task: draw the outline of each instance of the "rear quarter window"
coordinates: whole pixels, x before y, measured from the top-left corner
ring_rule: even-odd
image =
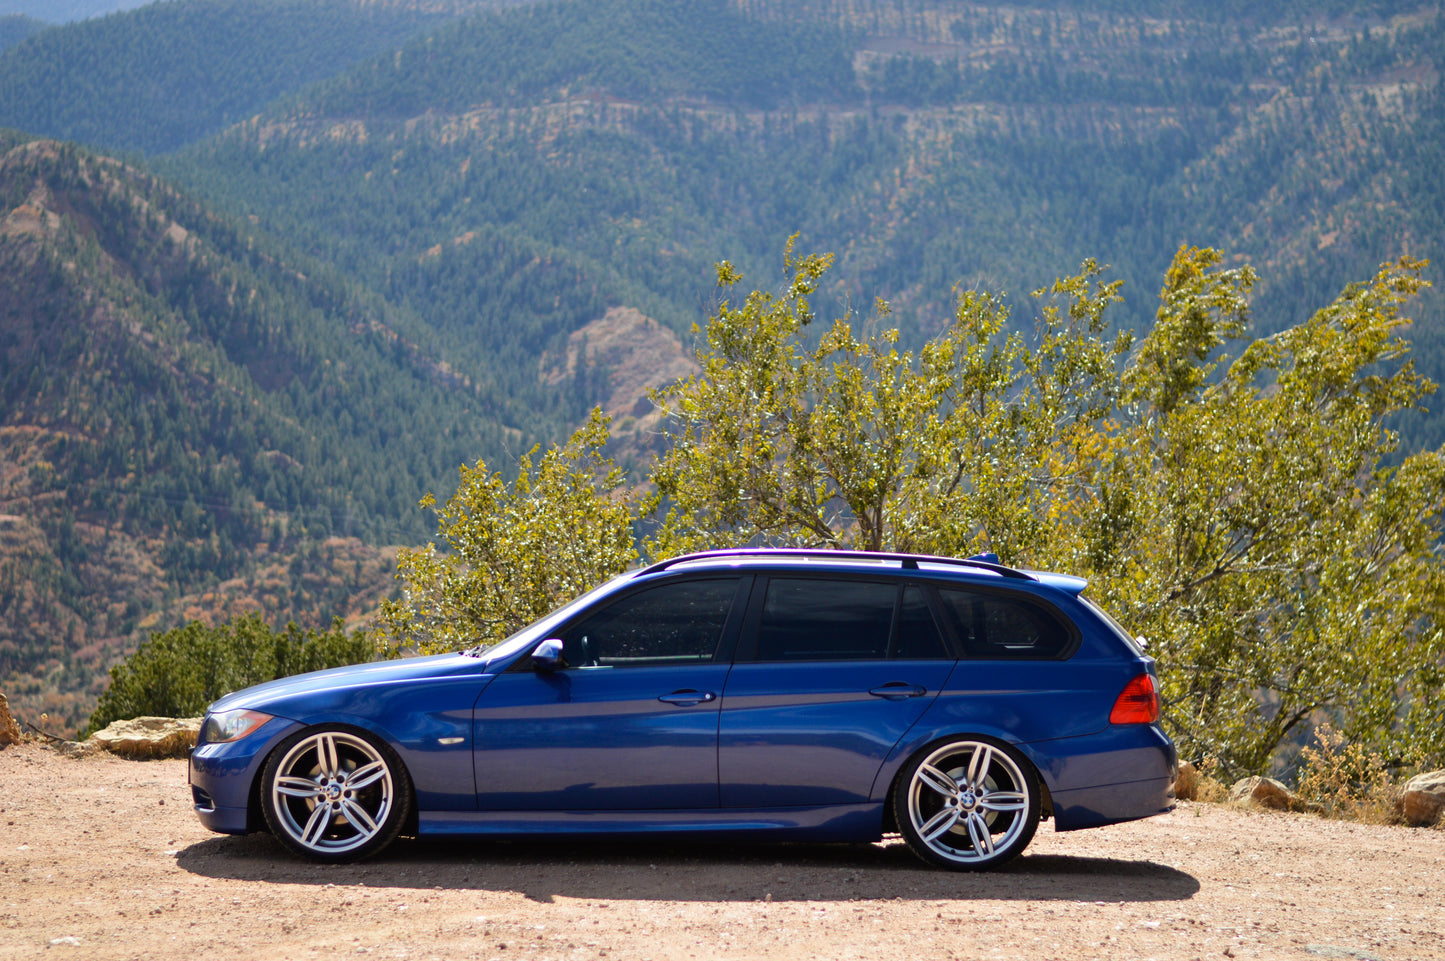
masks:
[[[939,587],[938,594],[944,614],[949,619],[967,659],[1059,659],[1069,656],[1076,646],[1078,633],[1065,618],[1043,603],[1022,596],[961,588]]]

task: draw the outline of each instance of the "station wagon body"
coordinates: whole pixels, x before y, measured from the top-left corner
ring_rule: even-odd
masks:
[[[1063,575],[1012,570],[990,561],[833,551],[742,550],[690,555],[622,575],[491,648],[354,666],[278,680],[226,696],[211,706],[189,768],[196,812],[209,829],[230,834],[268,829],[295,852],[324,861],[371,855],[401,833],[490,837],[661,836],[861,842],[896,830],[927,862],[963,870],[1001,864],[1027,847],[1041,818],[1066,831],[1146,817],[1172,808],[1176,752],[1160,727],[1155,665],[1135,641],[1082,595],[1084,581]]]

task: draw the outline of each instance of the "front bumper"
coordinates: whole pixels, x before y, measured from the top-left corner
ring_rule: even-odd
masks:
[[[261,828],[259,809],[252,806],[253,790],[266,759],[279,742],[303,726],[298,723],[282,718],[273,718],[248,736],[232,742],[199,744],[190,754],[189,777],[196,814],[205,827],[218,833],[244,834]]]

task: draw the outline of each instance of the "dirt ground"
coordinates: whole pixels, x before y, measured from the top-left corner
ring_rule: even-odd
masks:
[[[70,759],[30,744],[0,750],[0,959],[301,959],[312,958],[669,961],[676,959],[1080,959],[1341,958],[1421,961],[1445,957],[1445,831],[1359,825],[1185,802],[1172,815],[1096,830],[1056,835],[1047,822],[1025,856],[1000,872],[971,875],[925,869],[898,841],[855,846],[399,842],[377,859],[351,866],[315,866],[290,856],[268,836],[222,837],[203,830],[190,808],[184,761],[134,762],[109,757]]]

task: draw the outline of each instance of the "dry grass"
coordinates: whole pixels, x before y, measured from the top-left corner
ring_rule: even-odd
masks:
[[[1319,806],[1320,812],[1326,817],[1372,824],[1400,823],[1399,800],[1403,785],[1390,771],[1382,757],[1358,744],[1348,744],[1344,736],[1326,724],[1315,730],[1316,746],[1306,746],[1301,752],[1302,764],[1297,781],[1297,794],[1308,803]]]
[[[1175,796],[1182,800],[1221,803],[1228,800],[1230,789],[1215,776],[1217,769],[1217,760],[1207,757],[1197,765],[1189,762],[1181,763],[1179,776],[1175,784]]]

